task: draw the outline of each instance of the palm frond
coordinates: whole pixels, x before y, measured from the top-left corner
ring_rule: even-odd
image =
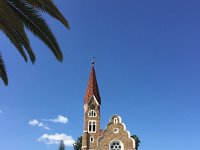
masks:
[[[57,60],[61,61],[63,60],[63,56],[57,41],[48,25],[45,21],[41,15],[41,11],[48,14],[59,21],[69,29],[69,25],[67,21],[55,5],[52,0],[0,0],[0,30],[8,37],[11,42],[17,49],[21,55],[25,59],[23,60],[28,61],[27,54],[29,57],[33,64],[35,61],[35,55],[30,45],[29,40],[25,31],[25,27],[29,30],[45,44],[53,53],[57,59]],[[2,58],[0,55],[0,77],[7,86],[8,81],[4,63]]]
[[[12,8],[16,12],[27,29],[29,29],[32,33],[43,41],[51,50],[59,61],[62,61],[63,57],[62,53],[56,40],[52,32],[45,21],[41,16],[37,10],[38,9],[36,9],[28,4],[24,1],[20,0],[16,0],[12,1],[13,0],[7,0]]]
[[[6,71],[3,59],[2,58],[1,53],[0,56],[0,79],[1,77],[5,85],[8,85],[8,80]]]
[[[8,28],[10,27],[8,25],[5,29],[4,27],[1,19],[0,20],[0,28],[6,35],[10,40],[11,44],[12,42],[13,44],[17,49],[27,63],[27,57],[23,49],[23,45],[19,39],[18,36],[17,37],[14,33],[13,35],[12,29]],[[0,17],[1,18],[1,14]]]
[[[140,146],[140,142],[141,142],[138,136],[136,135],[132,135],[131,138],[133,138],[135,141],[135,149],[138,150],[139,146]]]
[[[22,22],[18,16],[16,14],[10,7],[6,1],[2,0],[0,0],[0,21],[1,27],[4,32],[9,38],[16,47],[22,56],[23,56],[26,62],[27,59],[23,50],[21,47],[22,44],[26,49],[29,55],[32,62],[36,61],[35,60],[35,56],[30,46],[30,44],[27,36],[25,32],[23,23]]]
[[[46,12],[50,15],[58,20],[63,24],[69,29],[69,24],[68,22],[63,15],[62,15],[58,9],[52,1],[53,0],[26,0],[28,3],[44,12]]]

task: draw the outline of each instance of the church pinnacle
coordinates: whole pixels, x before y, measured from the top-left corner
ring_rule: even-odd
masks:
[[[96,96],[95,97],[100,105],[101,105],[101,100],[99,92],[98,85],[97,83],[95,70],[94,65],[94,59],[92,62],[92,69],[91,67],[90,75],[87,88],[86,93],[84,98],[84,102],[85,104],[89,102],[92,96]]]

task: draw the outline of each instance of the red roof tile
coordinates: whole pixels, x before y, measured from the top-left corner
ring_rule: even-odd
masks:
[[[97,100],[99,104],[101,104],[101,100],[98,88],[98,84],[97,83],[95,71],[94,66],[94,65],[93,63],[91,70],[89,79],[87,88],[86,93],[84,99],[84,103],[88,103],[92,96],[94,95]]]

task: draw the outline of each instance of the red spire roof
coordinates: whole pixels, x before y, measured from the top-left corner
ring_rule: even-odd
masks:
[[[98,88],[98,84],[97,83],[95,71],[94,67],[94,63],[92,63],[92,69],[91,67],[90,77],[89,79],[87,88],[85,97],[84,98],[84,103],[88,103],[92,96],[94,95],[99,104],[101,104],[101,100]]]

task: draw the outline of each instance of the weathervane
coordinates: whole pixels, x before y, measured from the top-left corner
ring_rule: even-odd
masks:
[[[96,64],[95,63],[95,57],[92,57],[92,65]]]

